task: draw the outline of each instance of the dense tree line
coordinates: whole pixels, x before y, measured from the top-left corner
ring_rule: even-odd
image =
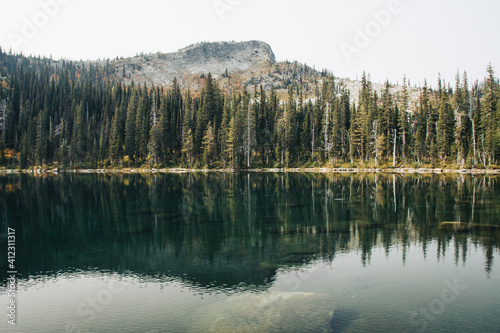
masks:
[[[30,166],[55,165],[67,167],[137,166],[145,164],[157,166],[220,167],[231,168],[324,165],[399,165],[403,164],[426,165],[453,164],[461,166],[495,165],[500,157],[500,87],[492,67],[488,66],[486,79],[470,86],[466,74],[458,75],[453,88],[439,77],[436,90],[424,83],[417,101],[411,99],[406,79],[400,92],[395,93],[388,81],[381,93],[374,90],[368,76],[363,74],[357,103],[351,100],[351,93],[326,72],[312,89],[313,98],[307,98],[299,78],[289,84],[287,94],[272,87],[266,91],[262,86],[253,86],[230,92],[223,91],[210,73],[204,76],[204,85],[200,91],[183,90],[175,79],[169,88],[141,85],[127,85],[111,79],[109,62],[105,66],[22,56],[0,51],[0,165],[25,168]]]

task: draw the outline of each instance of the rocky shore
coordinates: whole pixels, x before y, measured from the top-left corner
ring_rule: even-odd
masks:
[[[493,175],[500,174],[500,169],[456,169],[434,168],[271,168],[237,169],[228,168],[224,169],[202,169],[180,168],[165,168],[161,169],[151,168],[121,168],[99,169],[50,169],[35,168],[31,169],[10,169],[0,170],[0,174],[28,173],[31,174],[44,174],[48,173],[52,174],[67,173],[94,174],[111,174],[118,173],[123,174],[146,173],[191,173],[200,172],[204,173],[211,172],[226,172],[230,173],[239,172],[260,172],[283,173],[377,173],[400,174],[468,174],[475,175],[484,174]]]

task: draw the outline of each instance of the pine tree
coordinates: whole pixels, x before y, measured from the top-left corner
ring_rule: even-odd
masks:
[[[36,162],[40,165],[44,165],[47,161],[48,139],[48,131],[46,117],[47,119],[47,110],[45,109],[39,113],[38,117],[36,131]]]
[[[286,133],[285,138],[286,142],[285,143],[287,154],[287,166],[289,163],[291,158],[295,158],[296,156],[297,139],[298,135],[297,106],[296,101],[294,97],[293,90],[289,88],[288,102],[285,108],[285,114],[284,114]]]
[[[268,113],[267,109],[268,109],[265,90],[261,84],[260,86],[259,93],[255,95],[258,96],[258,103],[255,103],[256,119],[256,149],[262,165],[266,163],[265,159],[267,159],[267,150],[269,146],[270,135],[269,130],[269,122],[267,117]]]
[[[163,141],[163,130],[162,125],[163,115],[160,115],[157,105],[156,91],[153,91],[152,102],[150,114],[151,130],[150,128],[148,147],[148,152],[149,156],[155,165],[158,164],[159,159],[162,155]]]
[[[213,123],[209,123],[209,124],[206,131],[202,141],[203,153],[203,157],[205,165],[209,166],[213,163],[216,151],[216,146],[215,148],[216,143],[214,131],[212,124]]]
[[[303,155],[306,160],[310,154],[312,148],[311,145],[311,134],[312,136],[311,130],[312,108],[309,102],[303,109],[304,117],[300,131],[300,140],[301,144],[300,149]]]
[[[424,81],[424,85],[420,91],[419,102],[419,107],[415,118],[415,122],[412,130],[414,134],[413,147],[414,152],[419,164],[426,155],[426,151],[431,147],[426,147],[426,140],[428,136],[427,131],[428,127],[427,125],[429,120],[430,108],[429,96],[428,94],[427,83],[428,82]]]
[[[185,99],[186,101],[185,109],[182,126],[181,134],[182,146],[184,143],[184,141],[188,131],[191,129],[191,132],[195,131],[194,130],[194,125],[195,121],[194,116],[194,108],[191,96],[190,89],[188,88]],[[162,113],[166,114],[166,102],[165,97],[163,100],[161,109],[163,110]]]
[[[74,136],[73,134],[74,141],[72,145],[75,149],[73,152],[72,157],[76,160],[82,160],[86,156],[87,146],[88,122],[87,123],[88,105],[87,107],[82,100],[76,108],[74,126]]]
[[[136,149],[135,154],[139,160],[143,160],[145,157],[145,155],[148,151],[148,146],[150,127],[149,104],[149,97],[147,88],[144,84],[144,86],[139,93],[140,96],[135,119],[136,119],[135,130],[136,141],[135,144]]]
[[[16,132],[17,134],[16,126],[18,122],[19,114],[20,110],[21,89],[20,85],[15,84],[11,92],[10,98],[7,100],[5,112],[4,110],[3,115],[3,123],[4,131],[3,135],[5,144],[8,147],[16,147]],[[40,105],[40,109],[44,108]]]
[[[276,116],[277,116],[277,122],[275,126],[277,129],[277,154],[282,166],[286,163],[288,165],[291,156],[293,156],[297,131],[295,115],[296,105],[293,96],[293,90],[289,86],[288,93],[288,101],[282,110],[280,109]]]
[[[372,111],[374,96],[372,96],[372,90],[371,83],[364,73],[363,74],[361,85],[362,85],[359,95],[359,104],[357,109],[353,111],[351,118],[351,131],[350,135],[352,144],[351,158],[357,154],[363,164],[368,155],[368,146],[367,146],[372,130],[372,123],[373,111]]]
[[[467,74],[464,72],[463,86],[459,75],[457,72],[453,102],[455,125],[454,133],[455,141],[455,145],[457,153],[457,162],[464,166],[468,150],[469,150],[469,127],[470,129],[469,120],[469,111],[470,105],[468,87],[467,78]]]
[[[113,162],[116,163],[122,159],[123,153],[123,143],[122,136],[120,130],[123,126],[120,124],[121,120],[120,108],[117,105],[115,112],[112,123],[111,141],[110,146],[110,155]]]
[[[184,157],[184,161],[191,167],[193,162],[194,152],[194,144],[192,131],[193,130],[189,129],[188,130],[184,137],[183,146],[182,152]]]
[[[407,145],[409,129],[409,121],[408,116],[410,112],[409,107],[409,97],[407,88],[407,84],[406,77],[404,77],[403,82],[402,94],[402,98],[401,105],[399,109],[398,120],[398,126],[401,145],[402,159],[404,164],[406,162],[407,150],[408,149]]]
[[[232,168],[236,167],[235,166],[235,144],[234,146],[235,139],[234,135],[235,123],[235,118],[233,117],[229,122],[229,124],[227,128],[226,141],[225,145],[226,149],[225,152],[228,159],[228,161]]]
[[[324,155],[325,161],[328,161],[330,152],[332,150],[331,135],[332,130],[331,128],[332,124],[331,119],[331,110],[330,106],[328,102],[326,102],[325,105],[324,119],[323,128],[323,135],[324,141],[323,139]]]
[[[124,141],[125,147],[125,155],[130,156],[128,157],[134,161],[136,152],[136,124],[138,97],[138,93],[136,89],[133,93],[132,97],[127,108],[126,120],[125,125],[125,137]]]
[[[158,164],[159,158],[161,157],[162,153],[162,146],[163,138],[161,124],[158,120],[151,128],[150,133],[149,137],[150,137],[148,145],[148,149],[149,155],[155,165]]]
[[[473,104],[470,111],[469,116],[472,120],[473,132],[473,148],[476,152],[473,152],[474,157],[474,166],[479,162],[485,165],[484,137],[481,127],[482,122],[481,118],[482,112],[481,113],[482,108],[480,94],[477,82],[474,91],[475,96]]]
[[[246,113],[245,122],[245,131],[243,141],[245,151],[246,167],[250,169],[250,165],[252,156],[252,150],[255,144],[256,139],[255,130],[255,126],[256,128],[254,113],[250,104],[248,104]]]
[[[20,155],[19,166],[22,170],[23,169],[27,168],[31,163],[30,162],[30,150],[31,148],[29,140],[29,135],[30,134],[26,133],[21,136],[20,149]]]
[[[220,159],[224,168],[225,168],[228,161],[227,145],[229,132],[230,114],[230,102],[229,98],[224,98],[223,111],[221,126],[219,131],[220,153]]]
[[[6,117],[7,115],[6,110],[7,104],[5,99],[1,99],[3,100],[0,100],[0,127],[1,137],[2,141],[5,141],[5,137],[6,121]]]
[[[98,157],[98,161],[102,163],[105,159],[108,145],[107,144],[106,128],[106,124],[104,121],[101,125],[100,133],[99,138]]]
[[[454,120],[453,111],[449,101],[448,95],[446,91],[442,91],[438,111],[439,117],[437,123],[437,147],[439,155],[442,161],[446,163],[446,159],[451,153],[451,147],[453,143],[453,138]]]
[[[244,90],[243,95],[238,94],[233,101],[234,126],[233,127],[233,162],[235,167],[240,167],[244,159],[244,146],[245,128],[246,130],[245,121],[248,107],[249,99],[248,94],[246,90]]]
[[[351,146],[351,140],[349,130],[351,126],[350,119],[351,112],[350,105],[350,92],[344,89],[341,94],[340,108],[339,113],[340,125],[341,146],[342,158],[345,162],[350,154]]]
[[[388,79],[385,83],[384,88],[382,95],[382,103],[380,111],[378,117],[380,124],[379,136],[381,141],[380,143],[383,147],[383,155],[386,156],[392,151],[391,139],[393,131],[396,128],[394,112],[393,99],[392,95],[390,91],[390,85]],[[383,134],[383,137],[380,135]]]
[[[426,135],[425,144],[427,148],[427,154],[433,164],[434,164],[438,154],[438,150],[437,135],[438,137],[437,128],[437,124],[439,117],[438,111],[428,99],[427,102],[424,106],[425,107],[424,111],[426,115]],[[441,76],[439,75],[438,81],[438,85],[437,96],[438,104],[442,99],[442,94],[443,92]]]
[[[481,115],[481,129],[484,140],[485,158],[490,165],[495,162],[496,153],[499,152],[499,139],[500,139],[497,128],[498,120],[497,110],[498,96],[498,83],[495,81],[493,68],[490,63],[487,68],[488,76],[485,83],[485,91],[481,102],[482,106]]]
[[[202,147],[202,139],[205,133],[208,123],[211,122],[216,123],[217,103],[217,95],[218,93],[216,84],[210,72],[206,77],[205,82],[202,93],[202,106],[198,116],[197,117],[197,121],[195,135],[195,147]]]
[[[277,99],[278,99],[273,85],[271,85],[270,92],[264,107],[264,129],[263,127],[264,144],[265,164],[268,166],[273,157],[274,145],[273,139],[274,127],[274,120],[277,108],[278,103]]]

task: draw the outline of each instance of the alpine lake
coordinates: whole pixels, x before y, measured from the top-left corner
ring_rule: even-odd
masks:
[[[449,174],[393,175],[389,174],[239,173],[199,172],[175,174],[73,174],[43,175],[17,174],[0,176],[0,278],[1,332],[352,332],[500,332],[500,178],[493,176]],[[15,326],[8,323],[10,309],[8,235],[13,229],[15,233]]]

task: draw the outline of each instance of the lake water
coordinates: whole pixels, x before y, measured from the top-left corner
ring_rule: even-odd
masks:
[[[0,289],[0,303],[4,314],[0,318],[0,332],[17,332],[500,332],[500,178],[477,176],[452,175],[288,174],[256,173],[199,173],[159,175],[62,175],[54,176],[0,175],[0,275],[3,288],[8,282],[7,228],[15,229],[17,282],[16,305],[16,326],[7,324],[10,298],[5,288]]]

